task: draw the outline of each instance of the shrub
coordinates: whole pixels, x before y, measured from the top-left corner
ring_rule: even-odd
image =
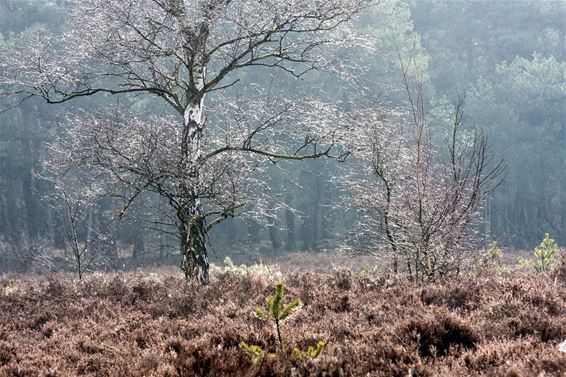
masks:
[[[473,270],[473,272],[477,277],[483,273],[496,272],[506,271],[506,266],[502,263],[503,251],[496,240],[495,242],[494,240],[485,252],[481,261]]]
[[[554,240],[550,238],[549,233],[545,233],[544,238],[539,246],[535,250],[535,257],[538,259],[532,260],[524,259],[522,258],[518,260],[520,264],[534,268],[538,272],[548,272],[556,262],[558,259],[560,254],[560,250],[558,246]]]
[[[241,264],[239,265],[235,265],[230,257],[226,256],[224,260],[224,266],[220,266],[215,264],[210,264],[210,274],[213,278],[223,274],[246,275],[253,275],[262,276],[272,280],[280,280],[282,277],[282,273],[275,267],[265,263],[257,263],[250,265]]]
[[[475,329],[460,319],[449,313],[445,312],[440,312],[432,316],[425,316],[421,318],[412,319],[408,321],[401,331],[407,335],[417,345],[419,354],[424,357],[437,356],[443,356],[448,354],[453,347],[462,347],[468,349],[476,349],[480,338]]]
[[[418,286],[398,277],[371,279],[353,275],[343,280],[334,275],[296,272],[287,277],[281,302],[284,307],[297,297],[306,304],[294,310],[283,324],[281,332],[286,348],[281,353],[273,323],[250,315],[259,306],[266,312],[265,297],[276,295],[275,285],[255,276],[226,274],[202,288],[180,276],[166,276],[158,284],[138,274],[88,274],[82,281],[71,284],[65,274],[53,279],[17,277],[18,290],[0,297],[0,376],[76,376],[81,374],[115,377],[144,376],[358,376],[506,376],[512,369],[522,376],[564,376],[566,354],[557,349],[566,338],[566,296],[555,278],[556,266],[551,274],[537,274],[534,270],[519,274],[505,273],[476,278],[464,274],[458,279]],[[239,346],[242,341],[259,347],[267,353],[255,360]],[[0,288],[7,284],[12,277],[0,277]]]

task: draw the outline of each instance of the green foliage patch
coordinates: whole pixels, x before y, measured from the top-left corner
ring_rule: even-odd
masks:
[[[519,264],[525,266],[533,268],[536,272],[546,272],[550,271],[558,259],[560,255],[560,250],[557,244],[554,239],[550,238],[549,233],[545,233],[544,238],[539,246],[535,248],[534,254],[536,258],[535,260],[520,258],[519,260]]]
[[[252,314],[264,321],[273,323],[275,328],[278,345],[277,349],[279,353],[269,353],[258,345],[250,345],[245,342],[240,342],[240,348],[250,356],[254,362],[260,362],[265,356],[274,357],[278,355],[282,356],[283,358],[289,354],[288,350],[285,344],[281,326],[282,322],[288,318],[294,311],[300,309],[304,304],[298,299],[292,300],[289,304],[284,304],[284,284],[280,282],[275,285],[275,295],[266,298],[266,308],[256,308]],[[290,353],[292,357],[299,359],[305,357],[309,357],[313,359],[317,359],[324,350],[325,342],[321,340],[314,346],[310,346],[304,351],[294,347]]]

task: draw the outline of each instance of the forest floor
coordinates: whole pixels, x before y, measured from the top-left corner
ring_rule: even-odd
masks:
[[[265,275],[220,274],[205,288],[185,281],[178,274],[160,273],[90,274],[80,282],[63,275],[39,277],[13,275],[0,277],[0,376],[367,376],[566,376],[566,354],[557,348],[566,338],[566,266],[562,266],[548,275],[518,270],[465,277],[418,286],[401,277],[354,273],[349,270],[336,270],[327,274],[299,271],[283,274],[287,302],[297,297],[305,304],[283,323],[283,335],[287,351],[295,347],[304,350],[321,340],[325,342],[324,352],[316,359],[278,351],[274,327],[251,314],[255,308],[264,306],[266,297],[274,293],[274,281]],[[271,354],[256,361],[239,346],[242,341],[259,346]]]

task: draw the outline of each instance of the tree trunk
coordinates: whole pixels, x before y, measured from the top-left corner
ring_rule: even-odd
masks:
[[[303,215],[301,223],[301,230],[302,246],[303,250],[307,251],[313,249],[313,235],[312,226],[313,226],[311,217],[307,215]]]
[[[187,279],[192,278],[202,284],[207,284],[209,279],[208,273],[209,265],[206,245],[207,235],[206,219],[204,215],[201,202],[197,195],[196,190],[200,182],[200,168],[202,153],[202,144],[203,120],[202,115],[204,95],[195,94],[189,101],[184,113],[182,149],[181,178],[184,174],[185,179],[181,184],[183,196],[181,203],[181,241],[181,248],[183,255],[183,262],[181,267]],[[204,85],[204,73],[202,65],[198,65],[193,73],[195,88],[198,94]]]
[[[312,211],[312,245],[315,251],[320,252],[321,225],[322,221],[321,220],[321,205],[323,197],[323,193],[322,191],[320,166],[317,164],[314,169],[313,177],[315,186],[315,196]]]
[[[286,237],[285,244],[287,252],[295,251],[296,247],[295,234],[295,216],[293,212],[288,207],[285,209],[286,231]],[[292,201],[292,194],[287,194],[286,198],[286,202],[289,207]]]
[[[187,279],[191,278],[202,284],[207,284],[209,281],[209,264],[206,243],[207,237],[206,222],[201,210],[199,201],[195,200],[191,211],[182,216],[182,223],[180,224],[181,248],[183,259],[181,267]]]
[[[65,229],[65,222],[62,214],[53,208],[51,216],[53,220],[52,236],[53,242],[55,249],[65,250],[66,254],[66,240],[65,235],[63,229]]]
[[[202,135],[204,126],[203,109],[205,94],[203,90],[205,86],[205,68],[208,58],[204,53],[209,31],[208,24],[204,22],[200,24],[198,28],[193,28],[190,21],[193,15],[187,14],[187,0],[172,0],[170,4],[172,13],[176,18],[179,26],[179,36],[183,42],[185,61],[190,71],[186,105],[183,111],[183,127],[181,151],[181,161],[179,174],[181,178],[180,189],[181,196],[179,206],[177,206],[177,216],[180,221],[179,227],[181,239],[181,251],[183,255],[182,269],[187,279],[192,278],[202,284],[207,284],[209,279],[208,274],[209,267],[206,244],[208,230],[201,202],[197,193],[201,178],[200,171],[202,160]]]
[[[16,179],[16,173],[10,173],[11,181],[7,182],[6,186],[7,186],[5,194],[6,196],[5,200],[6,222],[6,234],[8,242],[14,246],[19,246],[21,241],[22,235],[21,231],[22,225],[20,222],[19,210],[17,205],[18,201],[17,193],[20,189],[17,184]],[[16,169],[10,168],[11,171]]]
[[[31,244],[45,234],[41,224],[41,219],[45,217],[41,207],[37,192],[37,183],[34,175],[35,163],[39,141],[36,137],[28,135],[35,135],[40,134],[41,125],[38,116],[39,113],[36,101],[28,100],[20,105],[20,109],[22,113],[22,121],[26,136],[22,136],[21,143],[23,156],[22,163],[22,198],[25,204],[27,238]]]
[[[246,240],[250,249],[251,250],[255,250],[257,248],[259,241],[259,230],[258,223],[254,219],[248,218],[246,221],[247,234],[247,238]]]
[[[267,227],[269,232],[269,235],[272,246],[272,254],[276,256],[277,252],[281,249],[282,244],[279,236],[278,227],[279,222],[278,221],[277,217],[274,215],[269,215],[268,218],[268,223]]]
[[[112,202],[110,198],[104,198],[99,200],[95,209],[95,220],[93,230],[96,232],[90,248],[95,252],[104,255],[105,267],[110,270],[115,270],[120,265],[118,250],[115,240],[117,237],[108,215],[112,210]],[[143,229],[140,223],[140,225],[136,227],[139,229]]]
[[[136,232],[136,233],[133,240],[133,250],[132,259],[136,260],[137,261],[141,261],[144,259],[145,255],[145,245],[144,236],[143,232]],[[136,224],[138,229],[141,229],[141,226],[138,224]]]
[[[200,179],[200,167],[202,151],[201,144],[203,127],[201,118],[202,100],[195,102],[190,102],[185,111],[183,137],[181,172],[181,176],[187,175],[181,184],[181,190],[183,197],[181,201],[181,207],[178,211],[178,217],[180,221],[181,251],[183,255],[182,269],[187,279],[192,278],[202,284],[207,284],[209,279],[208,274],[209,265],[206,244],[207,234],[206,219],[203,213],[202,205],[194,187],[198,187]]]

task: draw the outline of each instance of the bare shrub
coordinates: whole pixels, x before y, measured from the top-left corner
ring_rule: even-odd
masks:
[[[345,188],[351,201],[347,205],[359,209],[358,226],[354,241],[362,245],[360,252],[389,257],[391,270],[395,273],[404,271],[417,281],[427,281],[455,275],[468,268],[477,256],[482,205],[501,182],[505,167],[501,161],[493,161],[493,155],[486,135],[479,129],[463,129],[463,97],[456,103],[446,148],[442,149],[437,146],[438,133],[443,132],[432,126],[427,115],[422,83],[418,73],[410,74],[411,63],[407,67],[401,62],[404,87],[407,98],[407,109],[384,111],[378,112],[370,103],[359,114],[360,131],[352,142],[357,152],[353,160],[354,166],[348,166],[348,177],[345,181]]]

